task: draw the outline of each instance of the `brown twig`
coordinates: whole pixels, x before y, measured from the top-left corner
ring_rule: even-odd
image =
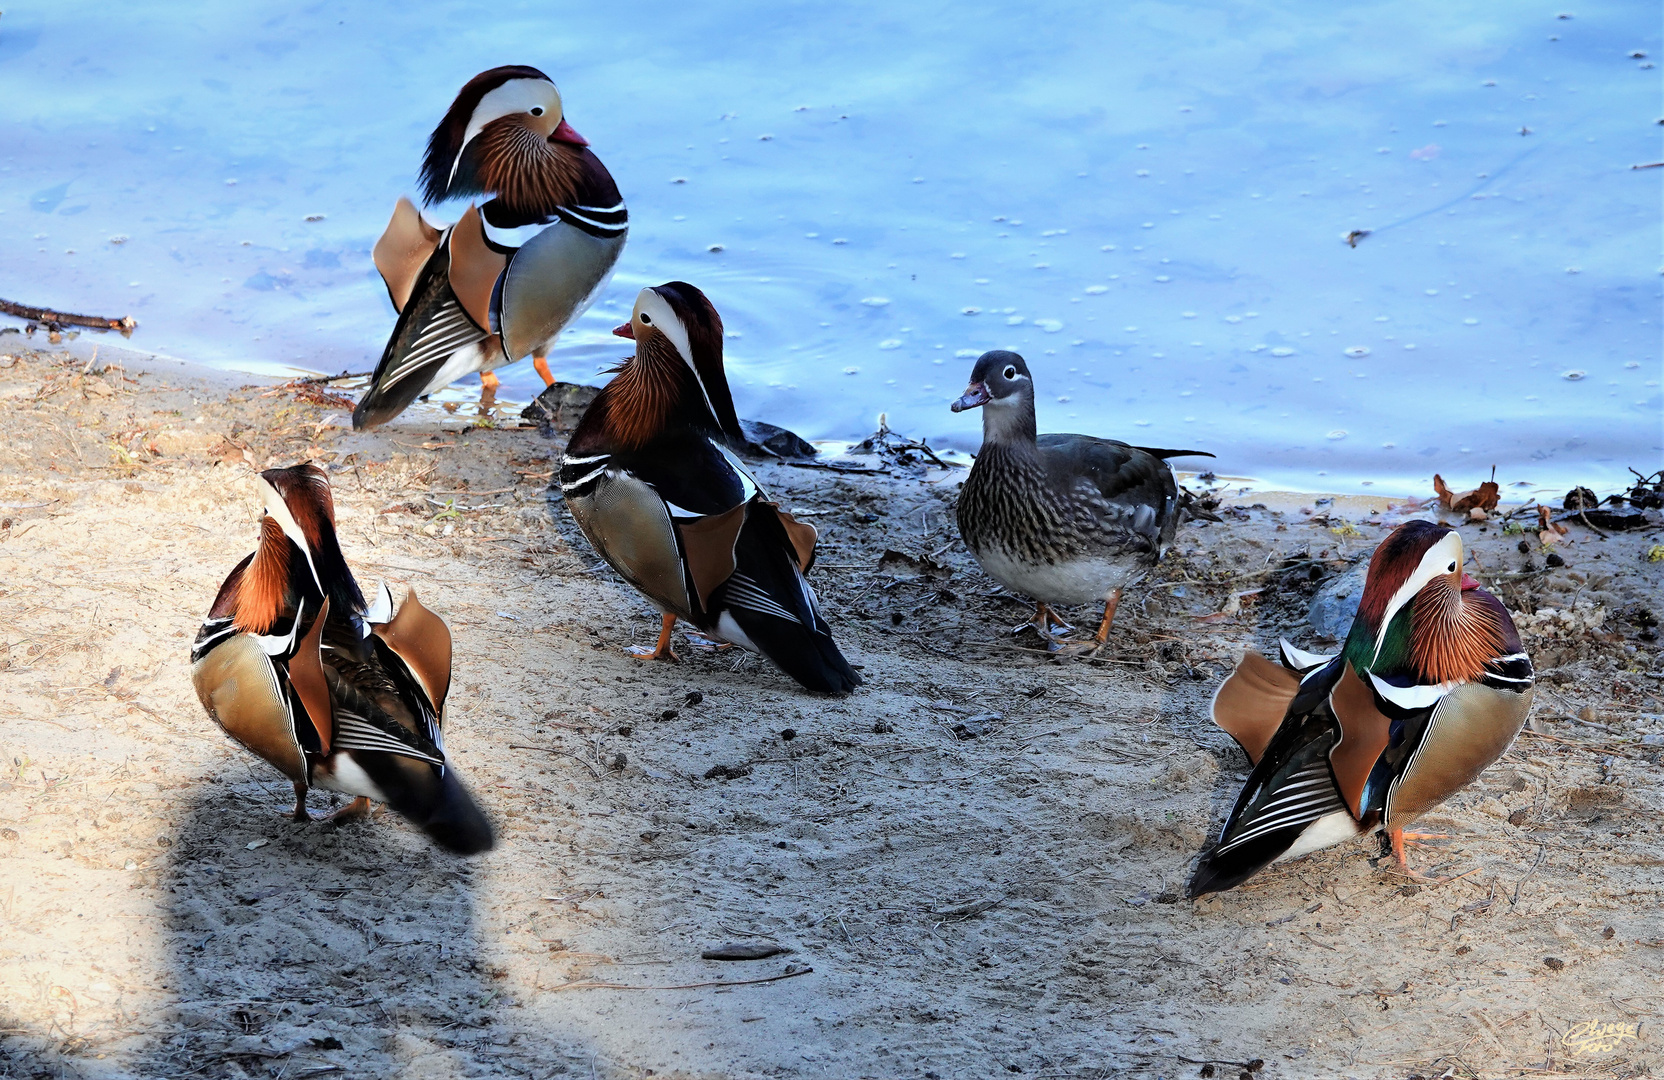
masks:
[[[748,985],[776,982],[814,972],[811,966],[795,970],[789,970],[775,976],[746,980],[721,980],[662,986],[642,986],[586,980],[574,981],[550,989],[555,992],[571,989],[591,989],[644,990],[663,991]]]
[[[283,385],[288,386],[312,384],[325,384],[346,379],[371,377],[374,372],[365,372],[359,373],[343,372],[337,375],[327,376],[314,376],[298,377]]]
[[[29,306],[6,300],[0,298],[0,313],[45,324],[51,327],[70,325],[100,330],[115,330],[129,338],[136,325],[135,320],[128,315],[119,319],[82,315]]]

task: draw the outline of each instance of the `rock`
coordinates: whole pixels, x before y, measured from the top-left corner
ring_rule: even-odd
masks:
[[[815,457],[818,452],[814,446],[793,432],[769,423],[742,419],[740,425],[747,441],[741,452],[748,456],[766,458],[770,457],[791,460],[805,460]]]
[[[964,741],[980,737],[989,733],[992,723],[1001,719],[1003,715],[993,712],[976,714],[968,717],[963,721],[954,725],[951,730],[959,740]]]
[[[583,385],[557,382],[547,387],[521,412],[522,419],[535,423],[543,437],[553,439],[556,434],[569,432],[574,428],[599,392],[599,388]]]
[[[1308,613],[1308,623],[1316,635],[1342,641],[1349,633],[1352,621],[1357,611],[1365,583],[1368,566],[1367,562],[1362,562],[1326,583],[1312,599]]]

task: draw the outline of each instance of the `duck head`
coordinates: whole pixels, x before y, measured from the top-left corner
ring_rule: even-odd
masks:
[[[745,443],[723,367],[723,321],[702,291],[684,282],[674,281],[639,292],[630,320],[612,332],[635,342],[636,354],[617,368],[618,375],[609,386],[608,421],[612,436],[625,445],[640,445],[667,427],[681,425],[713,434],[736,446]]]
[[[978,407],[983,408],[984,442],[1035,441],[1036,435],[1033,382],[1025,361],[1019,354],[1005,350],[992,350],[979,357],[974,367],[965,393],[950,406],[955,413]]]
[[[284,469],[266,469],[255,478],[264,508],[260,545],[242,579],[237,604],[236,623],[240,629],[256,633],[265,633],[281,612],[302,597],[328,597],[336,612],[356,613],[365,610],[365,601],[343,557],[336,534],[332,495],[326,475],[316,465],[306,462]]]
[[[1426,521],[1409,521],[1395,529],[1372,555],[1360,604],[1345,646],[1346,660],[1360,671],[1388,672],[1407,668],[1436,683],[1478,678],[1485,663],[1503,647],[1500,605],[1463,571],[1464,553],[1460,535],[1452,526]]]
[[[430,138],[421,173],[426,201],[433,204],[464,195],[496,195],[513,211],[532,215],[553,213],[554,207],[574,197],[588,143],[565,120],[561,96],[552,81],[536,68],[511,64],[475,75],[463,88]]]

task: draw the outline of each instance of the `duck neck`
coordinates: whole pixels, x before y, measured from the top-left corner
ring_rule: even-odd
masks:
[[[1037,438],[1037,426],[1033,401],[1029,395],[1018,395],[1003,400],[995,399],[983,404],[983,441],[985,445],[993,444],[1014,448],[1035,446]]]

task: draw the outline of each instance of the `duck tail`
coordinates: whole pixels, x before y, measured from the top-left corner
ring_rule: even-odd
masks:
[[[720,611],[718,631],[730,619],[745,641],[737,641],[766,656],[807,690],[846,695],[864,682],[842,654],[822,616],[814,592],[801,573],[788,538],[776,514],[750,514],[736,544],[736,571],[713,597],[713,610]]]
[[[447,766],[439,780],[437,798],[428,804],[426,817],[422,819],[412,818],[436,843],[448,850],[463,855],[475,855],[494,848],[495,838],[491,825],[452,767]]]

